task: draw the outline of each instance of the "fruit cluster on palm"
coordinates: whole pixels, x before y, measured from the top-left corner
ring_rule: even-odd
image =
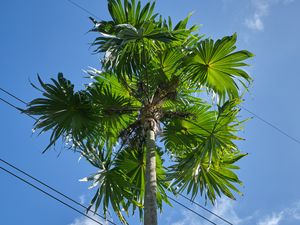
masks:
[[[169,204],[168,192],[173,194],[185,192],[194,198],[199,194],[214,202],[217,196],[225,195],[234,200],[234,192],[239,193],[236,184],[242,184],[233,170],[239,168],[233,164],[244,156],[234,142],[242,139],[236,135],[241,128],[242,121],[238,121],[239,87],[246,88],[251,79],[241,67],[247,66],[244,61],[254,55],[247,51],[235,51],[236,34],[214,41],[197,34],[198,26],[188,27],[189,16],[173,26],[170,17],[167,21],[153,12],[155,3],[148,3],[143,6],[140,1],[130,0],[108,0],[108,7],[112,20],[108,21],[97,21],[91,18],[94,25],[92,31],[100,35],[93,43],[96,53],[102,53],[101,70],[93,69],[86,71],[94,81],[83,90],[75,91],[71,82],[59,74],[57,79],[52,79],[52,83],[45,83],[39,78],[43,97],[32,100],[25,112],[40,117],[34,126],[42,132],[51,131],[50,143],[46,151],[60,138],[73,144],[72,148],[78,151],[97,169],[96,173],[86,178],[97,190],[89,206],[97,210],[100,206],[105,214],[111,207],[123,223],[127,223],[124,214],[138,210],[145,225],[157,225],[157,209],[162,209],[163,202]],[[216,108],[204,96],[217,95],[217,104]]]

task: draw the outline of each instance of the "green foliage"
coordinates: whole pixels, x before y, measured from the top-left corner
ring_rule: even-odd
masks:
[[[237,175],[232,171],[240,168],[232,163],[240,159],[246,155],[246,154],[224,152],[219,158],[215,159],[211,163],[208,156],[202,158],[202,154],[196,150],[191,152],[190,152],[181,157],[177,159],[175,164],[170,167],[171,172],[169,178],[174,181],[172,184],[175,189],[179,188],[178,191],[182,192],[186,190],[189,195],[190,192],[193,200],[199,193],[205,197],[205,200],[209,199],[213,204],[217,196],[221,197],[221,193],[232,199],[236,199],[231,191],[241,194],[233,183],[237,184],[242,185],[242,182],[238,179]]]
[[[237,114],[239,110],[236,108],[238,100],[227,101],[222,107],[218,107],[218,112],[208,111],[208,107],[204,107],[200,108],[193,121],[186,119],[181,120],[179,124],[171,124],[166,126],[164,142],[166,147],[171,153],[175,159],[175,164],[170,167],[169,179],[173,181],[173,188],[180,187],[179,192],[185,191],[192,194],[192,198],[195,198],[200,189],[200,193],[213,202],[216,198],[216,192],[220,197],[222,193],[230,198],[235,199],[230,189],[240,194],[237,188],[229,182],[233,182],[241,184],[232,169],[239,169],[232,164],[245,155],[241,154],[233,142],[235,140],[242,140],[236,134],[241,128],[241,122],[237,120]],[[175,132],[170,132],[170,129],[176,129]]]
[[[129,147],[123,148],[121,152],[115,157],[107,153],[112,151],[109,151],[105,148],[103,143],[96,146],[89,143],[83,149],[82,154],[94,167],[98,168],[98,172],[80,180],[92,182],[91,188],[98,187],[94,197],[90,203],[89,210],[94,204],[96,209],[102,204],[102,209],[105,214],[105,216],[110,204],[123,223],[127,223],[122,211],[123,210],[128,216],[131,206],[132,208],[132,214],[138,208],[140,213],[140,217],[142,220],[142,211],[144,202],[145,186],[145,169],[146,155],[144,150],[133,149]],[[162,210],[162,201],[164,201],[168,204],[170,204],[167,198],[166,190],[169,185],[166,178],[166,173],[161,156],[162,152],[158,149],[156,157],[157,164],[156,166],[157,170],[158,186],[157,200],[159,208]]]
[[[74,85],[69,81],[64,78],[62,73],[58,73],[58,80],[52,79],[53,84],[47,83],[49,84],[44,83],[38,75],[38,78],[44,98],[39,98],[35,99],[28,104],[28,108],[25,112],[32,115],[40,116],[38,120],[35,124],[35,129],[41,129],[40,133],[52,130],[52,134],[50,138],[50,143],[45,150],[49,149],[57,140],[60,136],[66,137],[70,135],[74,138],[74,144],[83,139],[84,138],[94,135],[89,132],[94,129],[99,119],[96,111],[89,99],[86,91],[82,91],[74,92]]]
[[[82,179],[81,181],[88,181],[92,182],[91,188],[98,186],[96,193],[92,200],[88,209],[95,205],[96,210],[98,209],[101,203],[104,214],[106,216],[108,209],[110,204],[122,222],[127,224],[121,209],[127,209],[125,202],[126,198],[130,199],[132,195],[129,191],[130,188],[127,177],[117,168],[112,165],[111,159],[111,155],[106,153],[108,151],[103,151],[104,144],[96,146],[87,144],[83,150],[82,154],[94,167],[98,168],[98,172],[87,177]]]
[[[198,35],[198,25],[188,27],[190,15],[180,21],[174,26],[171,18],[165,19],[154,12],[155,3],[148,3],[143,6],[140,1],[130,0],[108,0],[108,7],[112,20],[99,22],[91,18],[95,26],[91,30],[99,35],[92,44],[96,53],[104,53],[101,63],[103,72],[93,68],[86,73],[94,80],[84,90],[74,91],[74,86],[60,74],[49,83],[45,83],[38,77],[40,87],[33,86],[41,91],[43,96],[30,102],[25,112],[39,117],[34,127],[42,132],[51,131],[50,143],[46,151],[61,137],[66,141],[71,138],[74,147],[99,171],[83,180],[92,182],[92,186],[97,188],[95,195],[91,202],[90,207],[94,206],[96,210],[101,207],[105,214],[111,209],[118,215],[121,222],[126,224],[126,215],[139,211],[141,219],[143,214],[145,187],[145,166],[146,148],[145,125],[148,118],[156,121],[159,128],[156,132],[157,140],[161,140],[163,148],[157,147],[156,155],[157,185],[157,205],[162,210],[163,202],[170,204],[166,191],[175,190],[189,193],[193,199],[200,194],[213,203],[217,197],[224,195],[233,199],[235,193],[240,194],[237,186],[242,184],[234,171],[239,168],[234,164],[244,156],[238,148],[235,141],[242,140],[238,135],[244,121],[239,121],[240,88],[246,88],[252,78],[241,68],[248,65],[244,62],[254,55],[246,50],[236,51],[236,34],[214,41],[210,39],[202,39],[203,35]],[[218,107],[204,100],[210,97],[204,90],[215,93],[219,98]]]
[[[205,86],[218,94],[221,100],[225,100],[226,96],[232,99],[238,97],[238,86],[235,79],[238,79],[246,88],[246,84],[242,81],[244,80],[248,83],[251,79],[247,73],[238,67],[248,66],[243,61],[253,56],[253,54],[245,50],[233,52],[236,48],[235,44],[237,35],[235,33],[234,35],[222,38],[215,42],[210,39],[203,40],[198,43],[195,49],[187,59],[188,68],[189,74],[188,78],[200,86]]]

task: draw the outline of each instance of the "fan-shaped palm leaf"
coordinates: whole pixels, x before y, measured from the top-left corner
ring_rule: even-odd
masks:
[[[55,143],[58,138],[62,136],[64,137],[71,136],[73,139],[74,144],[82,139],[93,135],[93,130],[99,120],[98,110],[94,108],[90,100],[89,95],[86,91],[74,92],[74,85],[69,81],[64,78],[62,73],[58,73],[58,80],[52,79],[53,84],[43,82],[38,75],[38,79],[42,89],[44,98],[38,98],[30,102],[27,109],[25,112],[30,114],[39,116],[39,118],[35,124],[35,129],[41,129],[40,133],[52,130],[52,134],[50,138],[50,143],[45,150],[45,151]]]
[[[239,80],[245,87],[247,82],[252,81],[247,73],[239,67],[247,66],[247,64],[243,61],[253,56],[253,54],[245,50],[233,52],[236,48],[235,44],[236,42],[236,34],[223,38],[215,42],[211,39],[207,39],[199,42],[195,50],[187,59],[187,63],[190,71],[188,77],[199,86],[205,86],[212,90],[219,95],[220,99],[224,101],[227,96],[231,99],[238,97],[238,85],[235,80]]]
[[[198,154],[199,153],[195,151],[181,157],[177,159],[177,163],[170,167],[170,174],[169,179],[173,181],[172,186],[180,192],[187,191],[187,193],[191,193],[193,200],[199,192],[212,202],[214,202],[217,196],[221,196],[222,193],[231,199],[235,199],[235,198],[232,192],[233,191],[240,194],[239,190],[234,186],[234,183],[241,185],[242,183],[237,176],[232,170],[238,169],[240,168],[232,164],[246,155],[247,154],[231,153],[224,153],[221,158],[217,160],[212,164],[211,164],[208,156],[204,158]]]
[[[88,208],[88,210],[93,206],[95,206],[95,212],[101,205],[106,218],[109,206],[112,206],[113,210],[115,211],[119,218],[124,224],[128,224],[122,213],[123,209],[127,213],[126,199],[130,199],[131,204],[133,202],[129,184],[128,179],[120,170],[114,167],[111,161],[111,154],[106,154],[112,150],[105,149],[103,144],[95,146],[91,144],[87,144],[82,152],[82,154],[94,167],[98,168],[98,172],[80,180],[81,181],[85,181],[92,182],[91,188],[97,187],[97,190]]]
[[[143,148],[139,150],[135,149],[131,149],[130,147],[124,149],[118,156],[116,160],[115,166],[121,170],[126,174],[130,181],[132,186],[132,192],[133,196],[136,196],[136,201],[143,205],[144,199],[145,189],[145,185],[146,179],[145,181],[146,158],[146,152]],[[166,181],[166,177],[165,170],[163,166],[163,161],[161,157],[161,152],[157,148],[156,159],[156,166],[158,186],[157,199],[158,205],[161,210],[162,208],[162,201],[164,201],[169,204],[170,204],[168,200],[166,195],[165,190],[168,185]]]
[[[176,160],[176,164],[170,167],[171,174],[169,179],[173,179],[175,186],[180,184],[180,191],[187,190],[188,193],[192,192],[193,199],[199,191],[207,197],[213,202],[216,198],[216,193],[220,196],[221,192],[230,198],[234,198],[231,189],[238,193],[238,189],[229,182],[235,182],[241,184],[236,175],[229,170],[237,167],[231,165],[236,161],[245,155],[239,153],[236,146],[232,141],[241,139],[236,134],[240,128],[241,122],[236,121],[236,116],[239,110],[235,108],[239,101],[233,100],[227,102],[215,112],[206,106],[190,108],[190,118],[176,119],[166,124],[163,133],[163,140],[166,148]],[[175,178],[175,174],[182,174]]]

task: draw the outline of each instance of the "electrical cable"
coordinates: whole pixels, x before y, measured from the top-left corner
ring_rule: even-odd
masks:
[[[103,225],[103,224],[91,217],[82,212],[54,196],[40,188],[33,184],[1,166],[0,165],[0,169],[20,180],[30,186],[36,189],[41,192],[57,201],[73,210],[82,215],[92,220],[98,224]],[[86,207],[72,199],[60,192],[41,181],[37,179],[25,172],[16,167],[2,159],[0,159],[0,161],[1,161],[20,172],[34,180],[61,195],[73,202],[87,209],[87,207]],[[180,205],[186,209],[194,213],[205,220],[211,223],[212,224],[217,225],[217,224],[198,213],[192,209],[186,206],[173,198],[169,196],[166,196],[176,203]],[[109,222],[115,225],[116,225],[114,222],[107,220]],[[96,213],[94,213],[102,218],[104,218],[102,216]]]
[[[0,97],[0,100],[8,105],[21,112],[22,113],[24,113],[28,116],[36,121],[38,121],[38,119],[34,117],[27,113],[26,113],[20,108],[16,106],[11,103]]]
[[[0,97],[1,102],[2,101],[8,105],[19,111],[21,111],[20,108],[19,108],[11,103]]]
[[[208,219],[200,214],[194,210],[186,206],[175,199],[167,195],[167,197],[176,203],[180,205],[186,209],[192,212],[200,217],[205,220],[212,224],[217,225],[216,223]]]
[[[82,10],[95,18],[100,19],[100,18],[91,12],[80,5],[76,3],[71,0],[66,0],[78,8]]]
[[[290,135],[278,127],[269,122],[263,118],[259,116],[255,113],[242,106],[239,107],[251,114],[258,119],[271,127],[279,132],[283,135],[287,137],[297,143],[300,144],[300,141]],[[178,193],[180,196],[190,201],[213,215],[227,223],[233,225],[230,222],[218,215],[206,208],[202,206],[196,202],[188,198],[187,197],[180,193]],[[93,16],[94,17],[99,19],[96,15],[91,12],[78,4],[70,0],[66,0],[69,2],[80,9]],[[0,91],[1,90],[11,96],[23,103],[27,105],[27,103],[0,87]],[[1,98],[0,99],[1,100],[7,104],[20,111],[22,111],[17,107],[16,107],[10,103]],[[34,118],[30,115],[26,114],[36,120],[38,119]],[[177,201],[173,199],[171,199],[174,201]],[[178,202],[178,204],[182,204],[180,203]],[[198,213],[196,212],[195,212],[196,214]]]
[[[90,219],[98,224],[103,225],[103,224],[93,218],[89,216],[77,209],[67,203],[66,203],[52,195],[45,191],[33,184],[29,182],[10,171],[0,166],[0,169],[13,176],[25,183],[41,192],[57,201],[73,210],[82,215]]]
[[[250,113],[255,117],[271,127],[290,139],[299,144],[300,144],[300,141],[290,135],[271,123],[267,121],[253,112],[242,106],[239,107]],[[225,222],[232,224],[232,223],[221,217],[204,207],[197,203],[189,199],[189,200],[203,209],[209,212]],[[0,90],[4,92],[17,100],[27,105],[27,103],[18,97],[6,90],[0,87]],[[0,100],[19,111],[23,112],[22,109],[21,109],[10,103],[2,98],[0,98]],[[25,114],[28,116],[32,118],[37,121],[37,119],[28,114]],[[187,197],[181,194],[179,195],[183,197],[187,199],[188,199]]]
[[[22,170],[8,162],[1,158],[0,157],[0,161],[11,167],[21,173],[32,179],[37,182],[51,190],[67,199],[76,204],[87,210],[89,208],[80,203],[70,197],[66,195],[54,188],[48,185],[42,181],[36,178]],[[101,215],[96,212],[92,210],[88,210],[91,212],[114,225],[118,225],[117,224],[107,219]]]
[[[21,102],[25,104],[26,106],[28,103],[19,98],[13,94],[6,90],[0,87],[0,90],[12,97]]]
[[[193,203],[199,207],[215,216],[225,222],[231,225],[233,225],[232,223],[222,217],[218,215],[212,211],[206,208],[195,201],[191,199],[190,199],[184,195],[180,193],[176,193],[179,195],[189,201]]]
[[[269,122],[263,118],[259,116],[255,113],[242,106],[238,106],[242,109],[248,112],[258,119],[271,127],[276,130],[280,133],[297,143],[300,144],[300,141],[290,135],[278,127]]]
[[[41,181],[32,176],[18,168],[9,163],[4,160],[0,158],[0,162],[1,161],[6,164],[10,166],[20,172],[24,174],[34,180],[48,188],[59,194],[73,202],[78,205],[87,209],[87,207],[86,207],[81,204],[77,202],[73,199],[64,194],[53,188]],[[216,224],[200,214],[188,207],[174,199],[168,196],[169,198],[178,204],[179,204],[185,208],[199,216],[204,219],[216,225]],[[19,110],[21,110],[11,104],[7,102],[7,104]],[[114,224],[116,224],[111,221],[108,220],[110,223]],[[98,214],[97,215],[99,216],[103,218],[103,217]],[[1,167],[0,167],[1,170],[3,168]],[[91,212],[93,212],[92,210]]]

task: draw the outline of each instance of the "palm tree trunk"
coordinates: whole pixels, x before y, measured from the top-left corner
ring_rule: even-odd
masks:
[[[146,158],[146,185],[145,189],[144,206],[144,225],[157,225],[157,212],[156,191],[157,187],[156,172],[156,154],[155,135],[156,137],[155,126],[150,125],[146,131],[147,136],[146,143],[147,147]]]

